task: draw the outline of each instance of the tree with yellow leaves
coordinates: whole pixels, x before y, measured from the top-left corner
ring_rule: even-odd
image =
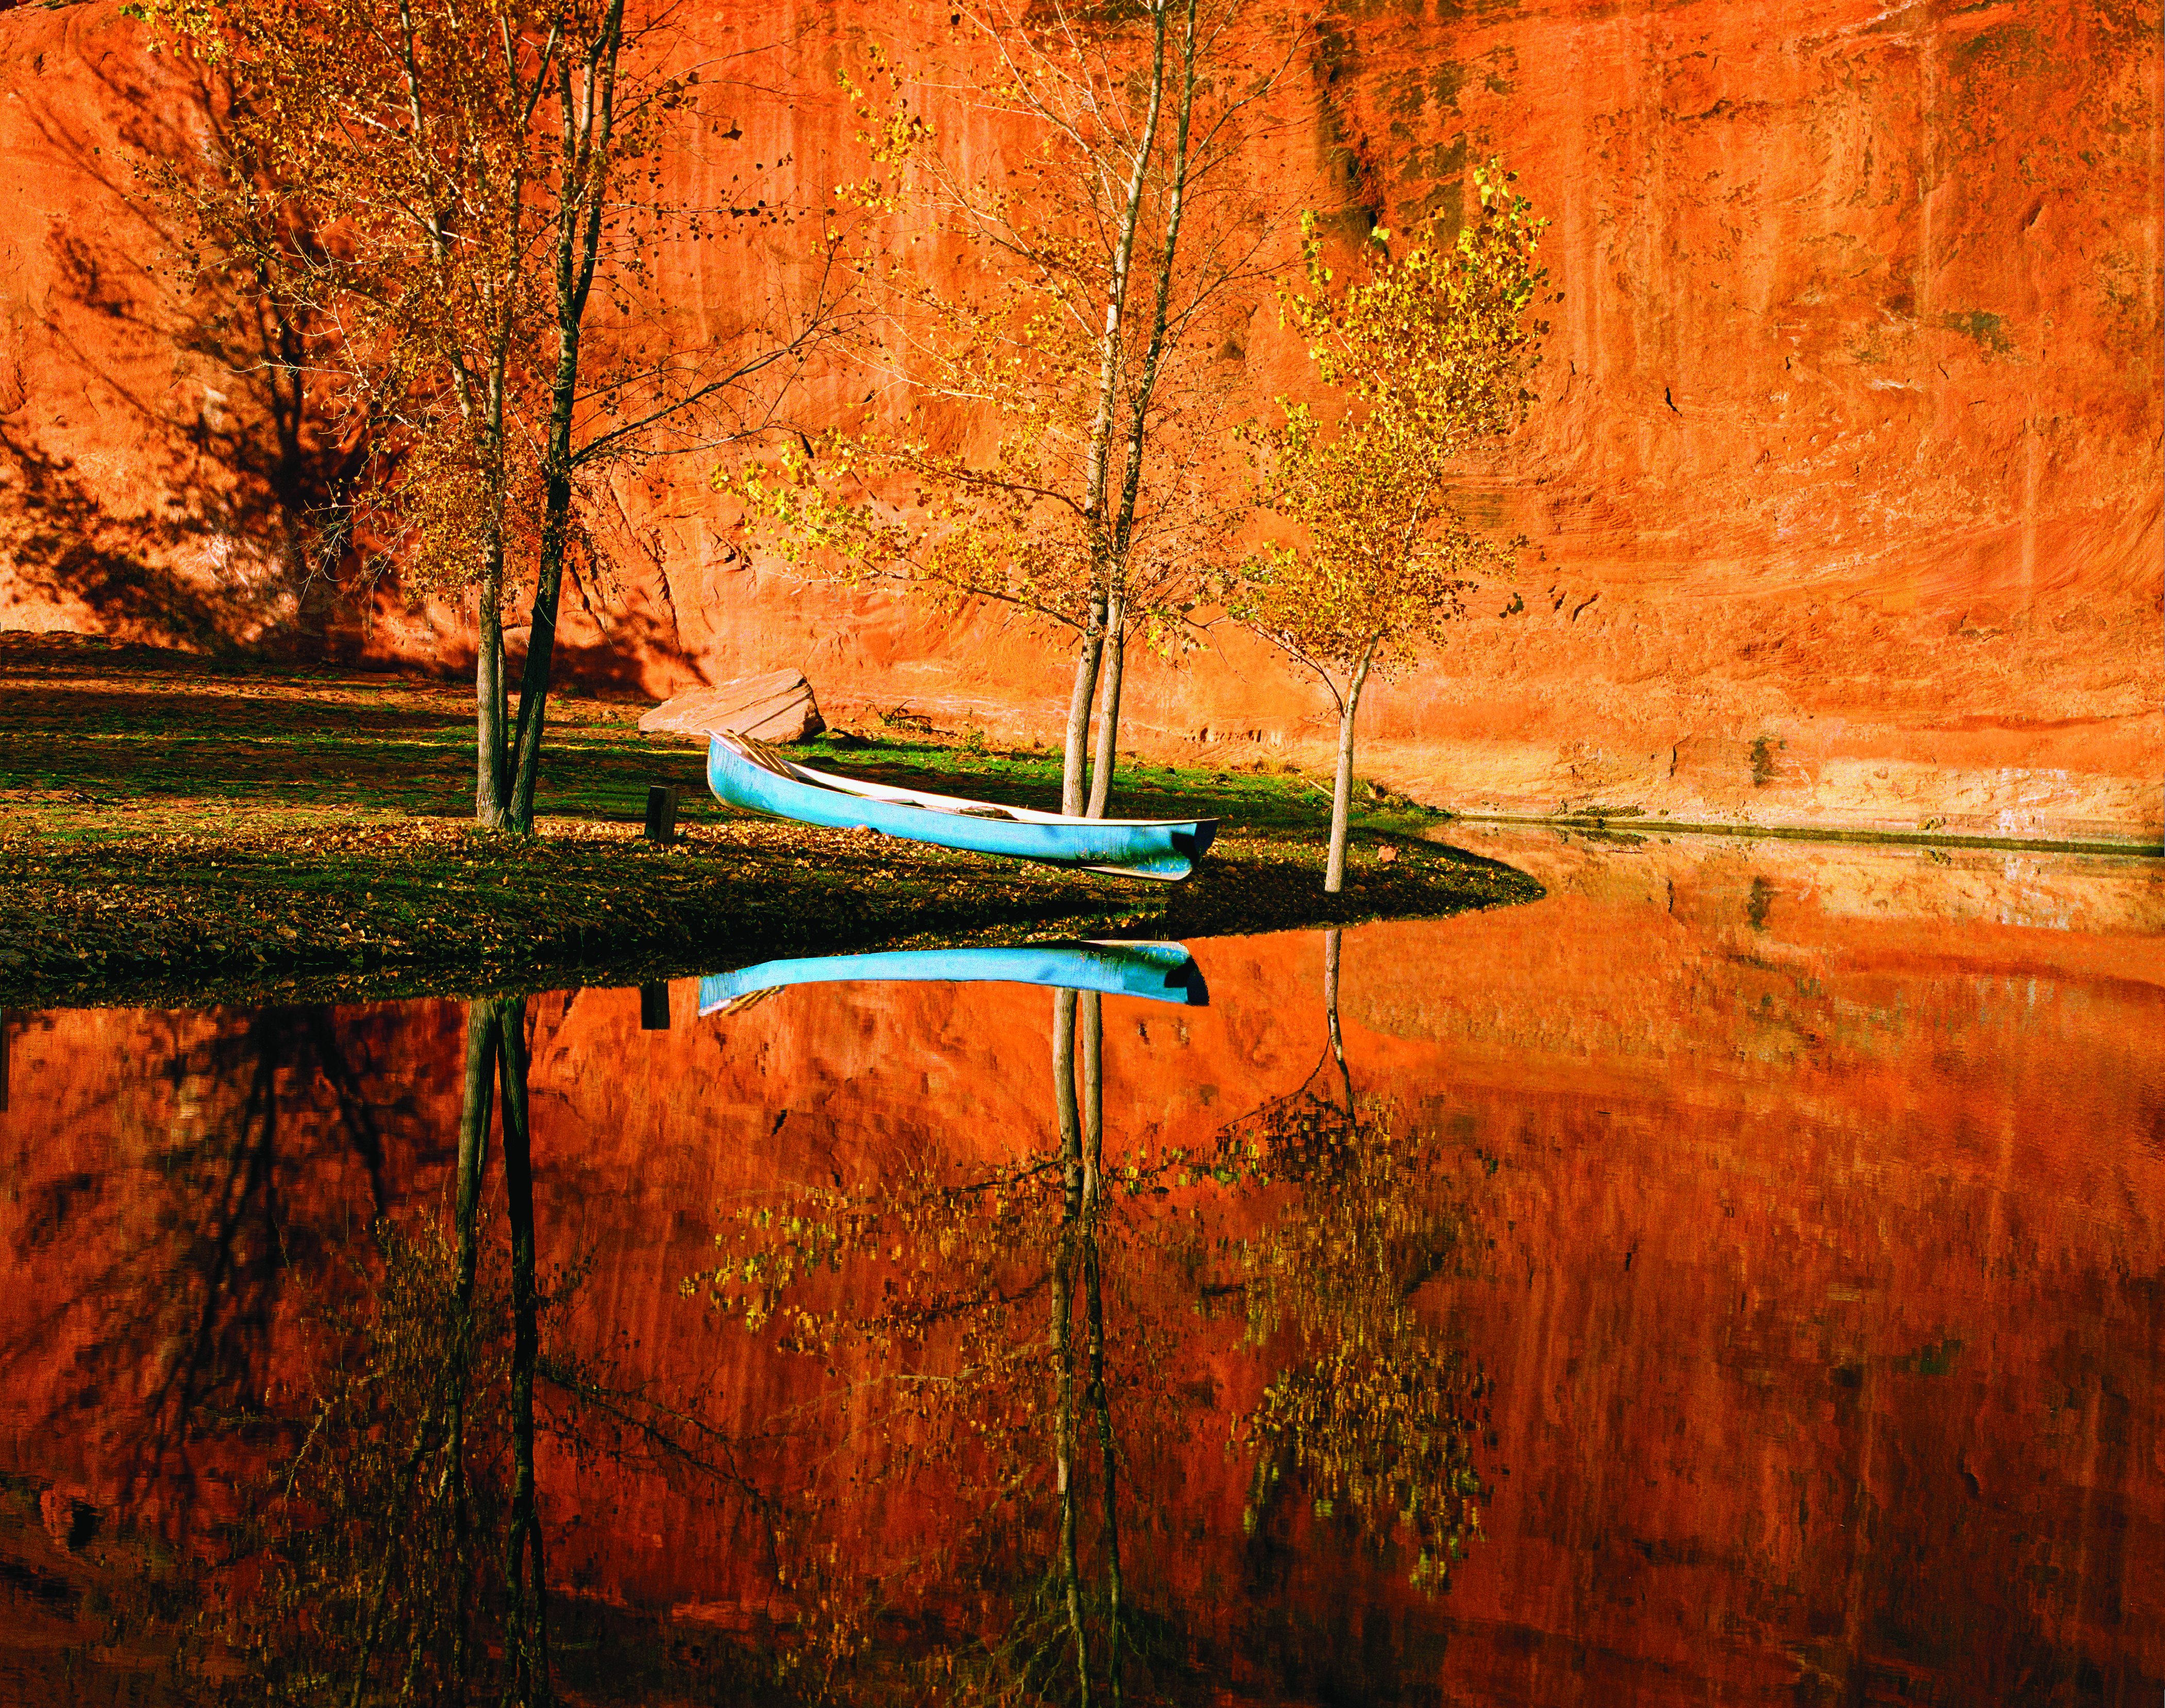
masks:
[[[1293,540],[1270,545],[1241,565],[1225,600],[1230,614],[1322,680],[1339,710],[1339,731],[1326,891],[1342,889],[1356,725],[1362,691],[1372,674],[1409,667],[1419,643],[1441,644],[1445,625],[1463,614],[1467,595],[1489,577],[1510,572],[1516,543],[1485,539],[1469,526],[1453,495],[1460,461],[1472,447],[1516,429],[1533,398],[1526,387],[1546,325],[1528,318],[1546,282],[1534,257],[1541,226],[1496,161],[1473,174],[1480,206],[1453,236],[1453,210],[1439,210],[1394,260],[1380,227],[1362,246],[1362,278],[1337,288],[1310,218],[1306,223],[1307,291],[1282,297],[1287,319],[1304,335],[1322,382],[1350,395],[1348,411],[1332,430],[1305,404],[1280,401],[1281,423],[1251,433],[1260,455],[1261,503],[1297,530]]]
[[[321,519],[324,557],[356,548],[398,571],[405,590],[477,600],[476,817],[491,825],[530,830],[563,580],[601,568],[605,554],[583,519],[625,467],[665,451],[703,449],[765,424],[778,389],[823,329],[832,302],[819,290],[724,337],[694,329],[654,299],[653,257],[663,244],[702,240],[733,222],[765,227],[787,216],[766,204],[699,208],[673,204],[661,193],[665,156],[703,128],[701,77],[667,68],[678,42],[667,19],[644,24],[613,0],[148,0],[131,8],[205,70],[210,138],[199,158],[146,164],[192,235],[187,264],[209,288],[268,313],[285,331],[277,361],[308,376],[308,399],[356,450],[359,476]],[[510,710],[504,632],[522,584],[531,589],[516,719]]]
[[[942,609],[990,601],[1073,640],[1076,660],[1065,735],[1062,812],[1103,815],[1115,759],[1125,642],[1133,633],[1171,651],[1187,643],[1206,571],[1235,520],[1212,467],[1221,451],[1229,346],[1237,355],[1245,287],[1262,284],[1271,266],[1273,219],[1241,175],[1241,148],[1262,125],[1300,35],[1268,30],[1230,0],[1143,0],[1118,9],[998,0],[953,14],[972,52],[958,76],[969,119],[992,118],[1028,146],[989,168],[937,133],[884,56],[876,63],[895,101],[888,110],[845,77],[874,154],[874,176],[851,195],[872,215],[859,266],[882,303],[878,335],[860,351],[872,382],[860,421],[787,448],[781,470],[718,470],[715,481],[786,556],[851,582],[898,586]],[[1088,759],[1093,700],[1100,705],[1094,777]]]

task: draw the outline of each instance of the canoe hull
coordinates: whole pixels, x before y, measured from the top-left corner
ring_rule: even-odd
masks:
[[[1078,819],[1044,814],[986,816],[915,804],[915,799],[946,800],[889,788],[861,796],[822,782],[806,781],[801,767],[787,776],[754,763],[718,734],[710,738],[707,778],[714,794],[724,804],[794,821],[839,829],[867,828],[896,838],[955,849],[1164,882],[1187,878],[1215,835],[1216,820],[1149,821]]]
[[[1105,942],[898,952],[770,962],[730,973],[706,976],[700,981],[699,1012],[704,1015],[757,994],[798,984],[872,982],[1012,983],[1121,995],[1193,1006],[1208,1005],[1208,991],[1201,973],[1185,948],[1176,943]]]

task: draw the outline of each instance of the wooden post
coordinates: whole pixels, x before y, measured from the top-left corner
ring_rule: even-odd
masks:
[[[676,821],[681,790],[676,786],[655,785],[649,788],[644,833],[646,840],[668,844],[676,839]]]
[[[643,983],[640,988],[640,1023],[642,1030],[667,1031],[671,1027],[670,1008],[670,988],[666,982]]]

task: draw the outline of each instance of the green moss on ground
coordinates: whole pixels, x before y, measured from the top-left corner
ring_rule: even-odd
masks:
[[[1112,816],[1145,818],[1216,817],[1237,833],[1305,837],[1326,836],[1330,817],[1330,783],[1292,767],[1259,763],[1243,769],[1173,767],[1123,756],[1108,807]],[[927,777],[937,778],[953,792],[1004,804],[1051,808],[1058,804],[1061,776],[1060,756],[1049,749],[1003,750],[937,732],[834,732],[801,745],[803,762],[904,787],[929,787]],[[1357,833],[1420,838],[1451,818],[1365,782],[1357,783],[1351,824]]]
[[[1509,868],[1420,839],[1437,816],[1370,793],[1357,824],[1346,891],[1329,898],[1320,889],[1328,804],[1314,780],[1288,773],[1136,767],[1123,773],[1113,809],[1122,816],[1220,816],[1220,839],[1193,880],[1170,887],[988,859],[872,836],[777,824],[727,811],[706,795],[698,749],[636,731],[637,707],[571,698],[552,720],[540,833],[531,839],[491,836],[467,824],[471,730],[463,693],[431,683],[312,672],[217,670],[176,654],[6,637],[0,665],[0,1004],[301,999],[662,977],[795,955],[874,948],[1118,936],[1173,938],[1393,917],[1432,916],[1535,898],[1539,886]],[[886,781],[1031,805],[1057,795],[1057,759],[1042,751],[996,751],[922,730],[882,730],[809,744],[809,759]],[[685,788],[684,839],[666,848],[638,837],[646,787],[659,781]]]

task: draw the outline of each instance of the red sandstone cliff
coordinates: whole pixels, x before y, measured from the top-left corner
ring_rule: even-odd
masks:
[[[1525,619],[1467,624],[1460,644],[1376,697],[1366,752],[1376,772],[1420,796],[1467,809],[1631,802],[1697,816],[2156,837],[2165,825],[2161,702],[2159,14],[2154,0],[2052,0],[2052,3],[1560,4],[1339,8],[1320,18],[1306,67],[1310,129],[1256,170],[1312,176],[1399,222],[1453,189],[1470,152],[1502,151],[1551,226],[1547,256],[1563,293],[1534,418],[1478,508],[1528,532]],[[246,381],[177,340],[176,308],[151,271],[165,243],[129,177],[130,146],[170,146],[187,104],[182,81],[103,0],[0,15],[0,147],[13,182],[0,240],[0,623],[203,638],[233,630],[305,637],[338,629],[371,656],[458,664],[466,642],[456,613],[381,608],[363,635],[284,587],[261,478],[231,471],[250,409]],[[732,551],[698,467],[625,485],[624,584],[573,614],[583,667],[651,692],[778,665],[803,666],[830,705],[910,704],[1016,734],[1051,730],[1065,681],[1057,658],[983,615],[940,622],[888,600],[801,584]],[[1139,746],[1230,757],[1322,751],[1321,705],[1237,637],[1183,671],[1146,669],[1130,704]],[[804,18],[798,99],[738,115],[750,147],[828,171],[846,124],[826,97],[830,21],[871,38],[907,30],[905,13]],[[665,261],[661,298],[726,315],[740,262],[721,250]],[[1260,391],[1299,379],[1299,361],[1263,313],[1241,359]],[[736,41],[740,8],[696,25],[717,44]]]

